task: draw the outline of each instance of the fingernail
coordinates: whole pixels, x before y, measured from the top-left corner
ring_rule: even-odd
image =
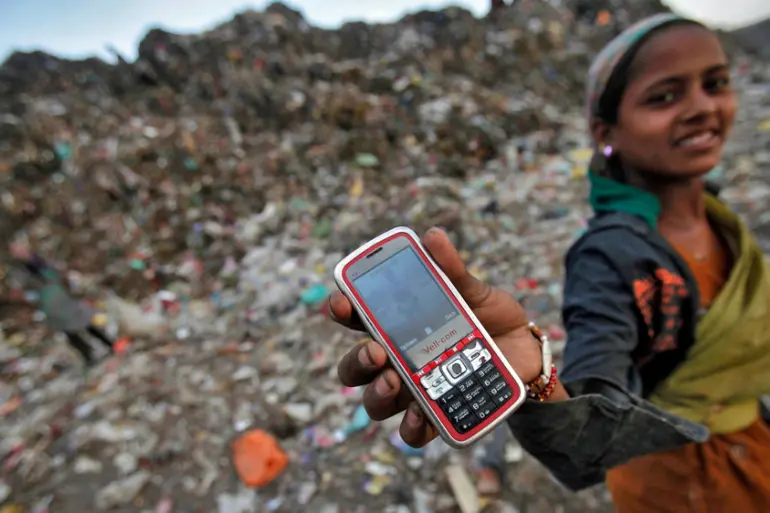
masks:
[[[380,395],[384,396],[390,394],[392,388],[385,378],[384,376],[380,376],[377,380],[375,384],[375,390],[379,396]]]
[[[358,354],[358,359],[361,364],[366,367],[370,367],[374,366],[374,363],[369,352],[368,343],[366,341],[363,345]]]
[[[413,403],[407,411],[406,418],[407,425],[411,427],[415,428],[419,427],[422,422],[422,411],[416,403]]]

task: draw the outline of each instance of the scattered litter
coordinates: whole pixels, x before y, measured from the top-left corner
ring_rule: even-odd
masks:
[[[446,468],[445,472],[451,488],[458,505],[463,513],[478,513],[481,509],[481,503],[475,487],[466,469],[458,465],[453,465]]]
[[[362,337],[329,321],[327,308],[335,263],[357,245],[398,224],[421,232],[434,225],[445,226],[474,275],[514,293],[553,340],[557,358],[567,340],[560,319],[563,258],[566,248],[585,230],[590,213],[585,175],[592,152],[582,108],[585,75],[592,56],[618,29],[662,7],[652,0],[586,9],[583,1],[542,2],[520,0],[481,19],[460,8],[415,12],[392,24],[349,23],[332,30],[312,26],[300,13],[276,2],[262,12],[246,11],[202,34],[176,34],[153,28],[140,40],[136,60],[66,60],[41,52],[14,52],[0,68],[0,216],[5,240],[23,240],[61,271],[62,284],[94,312],[92,322],[114,340],[114,358],[88,332],[83,333],[98,360],[86,370],[61,334],[44,329],[38,294],[0,246],[0,296],[9,313],[0,320],[0,405],[1,513],[57,511],[71,513],[100,509],[168,513],[216,507],[220,513],[309,511],[343,513],[365,503],[367,511],[431,513],[479,511],[474,477],[483,463],[475,451],[454,451],[439,439],[417,450],[399,437],[400,415],[381,423],[371,420],[362,404],[363,388],[342,388],[336,375],[337,360]],[[764,250],[770,253],[770,68],[735,47],[736,85],[743,93],[737,125],[723,163],[708,177],[723,186],[721,196],[747,220]],[[514,441],[496,456],[513,486],[502,488],[500,500],[550,511],[610,512],[603,489],[566,496]]]
[[[133,501],[145,485],[149,482],[151,475],[148,471],[140,471],[133,475],[114,482],[102,489],[98,491],[95,497],[95,503],[97,507],[102,510],[106,510],[120,506],[125,506]]]
[[[232,444],[233,454],[233,462],[239,477],[244,484],[249,487],[261,487],[271,482],[284,471],[288,464],[288,457],[279,446],[276,440],[266,432],[259,430],[252,430],[236,439]]]

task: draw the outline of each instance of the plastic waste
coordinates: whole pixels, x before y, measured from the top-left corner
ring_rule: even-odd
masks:
[[[269,483],[279,476],[286,468],[289,462],[288,457],[283,451],[273,437],[264,431],[260,430],[251,430],[238,438],[232,443],[233,462],[239,477],[244,484],[249,487],[261,487]]]
[[[304,290],[299,299],[305,304],[311,306],[317,305],[324,301],[329,295],[330,291],[326,285],[322,284],[316,284]]]

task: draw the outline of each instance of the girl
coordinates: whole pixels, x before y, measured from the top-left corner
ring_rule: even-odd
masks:
[[[525,312],[510,296],[473,278],[442,231],[430,230],[423,242],[468,302],[524,382],[530,383],[536,400],[528,401],[507,420],[518,440],[564,484],[575,490],[606,481],[618,512],[770,512],[770,430],[762,414],[760,397],[770,392],[770,272],[758,245],[738,217],[705,188],[703,178],[717,165],[734,120],[737,100],[730,81],[728,60],[715,34],[700,24],[672,15],[658,15],[636,24],[612,41],[596,58],[588,79],[588,115],[596,152],[589,172],[594,219],[567,255],[563,315],[568,338],[560,380],[542,366],[541,345],[548,343],[529,331]],[[347,353],[338,366],[341,380],[349,386],[368,384],[363,400],[373,418],[386,418],[406,409],[400,432],[405,441],[419,447],[437,435],[387,362],[385,351],[372,341]],[[359,327],[348,300],[336,293],[329,301],[334,318],[349,327]],[[541,375],[549,376],[554,391],[542,387]]]

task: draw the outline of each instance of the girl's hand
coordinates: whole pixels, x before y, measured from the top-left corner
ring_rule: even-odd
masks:
[[[423,238],[423,244],[460,293],[524,383],[532,381],[538,377],[542,370],[542,358],[540,346],[530,331],[525,311],[512,296],[477,279],[469,273],[459,254],[444,232],[437,228],[431,228]],[[372,420],[383,420],[406,410],[400,429],[400,433],[404,441],[414,447],[422,447],[437,436],[437,432],[427,420],[420,407],[389,362],[386,351],[375,341],[368,341],[352,349],[339,361],[338,374],[343,384],[350,387],[367,386],[364,395],[364,405]],[[334,292],[330,298],[330,311],[333,319],[340,324],[355,330],[366,331],[348,299],[339,292]]]

